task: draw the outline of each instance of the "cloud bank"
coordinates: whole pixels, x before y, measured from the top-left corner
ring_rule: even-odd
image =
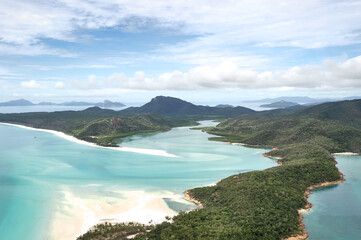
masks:
[[[22,81],[20,84],[22,88],[29,89],[46,89],[46,86],[39,83],[35,80],[31,80],[29,81]]]
[[[344,89],[361,88],[361,55],[342,62],[338,62],[334,60],[325,60],[322,65],[307,65],[299,67],[293,67],[284,71],[280,71],[272,72],[268,71],[262,72],[242,69],[232,62],[224,62],[216,66],[203,66],[195,67],[186,72],[176,71],[164,73],[155,78],[147,77],[144,72],[136,72],[131,78],[122,73],[115,73],[108,77],[96,79],[96,76],[90,76],[84,85],[77,85],[81,89],[90,89],[109,88],[147,90],[187,90],[210,89],[231,89],[238,88],[242,89],[263,88],[279,88],[288,89],[297,88],[320,89]]]

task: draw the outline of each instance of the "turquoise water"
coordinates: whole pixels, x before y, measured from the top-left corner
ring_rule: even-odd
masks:
[[[308,199],[314,205],[309,212],[303,214],[304,218],[303,222],[309,235],[308,239],[313,240],[326,239],[333,240],[356,240],[361,239],[361,156],[337,156],[337,166],[339,169],[345,176],[346,181],[340,184],[325,187],[314,190]]]
[[[273,161],[262,156],[266,149],[259,149],[230,145],[225,143],[208,141],[208,134],[185,127],[173,129],[169,132],[134,136],[127,139],[121,145],[126,146],[165,150],[169,153],[179,156],[174,158],[111,150],[78,144],[59,137],[50,133],[25,129],[13,126],[0,125],[0,227],[1,239],[13,240],[22,239],[47,239],[56,211],[64,209],[64,189],[85,198],[96,199],[105,196],[112,196],[117,197],[119,191],[138,190],[149,192],[169,191],[179,195],[187,189],[214,183],[227,176],[247,171],[264,169],[278,165]],[[175,202],[170,199],[164,199],[169,206],[175,210],[187,210],[190,205]],[[203,125],[215,124],[210,122],[204,122]]]

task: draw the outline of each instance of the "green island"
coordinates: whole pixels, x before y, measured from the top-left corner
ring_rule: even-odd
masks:
[[[273,158],[279,162],[279,166],[260,171],[254,171],[231,176],[221,180],[214,186],[196,188],[187,191],[187,195],[195,201],[201,203],[203,207],[186,213],[182,212],[168,221],[155,225],[146,226],[134,223],[112,225],[108,224],[97,225],[91,230],[78,238],[79,240],[92,239],[125,239],[136,234],[133,239],[286,239],[292,236],[305,237],[306,233],[302,226],[298,209],[308,208],[307,195],[311,188],[327,184],[336,184],[344,178],[335,165],[334,153],[345,152],[361,153],[361,99],[323,104],[295,110],[275,110],[255,113],[251,112],[224,120],[215,127],[202,128],[202,130],[215,135],[211,140],[245,144],[251,147],[267,147],[273,149],[264,156]],[[154,131],[166,131],[173,127],[194,124],[195,120],[226,117],[221,115],[165,115],[159,116],[142,113],[138,108],[136,114],[93,108],[78,112],[33,113],[29,114],[0,114],[0,121],[58,130],[87,141],[95,142],[102,145],[112,145],[113,139],[141,132]]]

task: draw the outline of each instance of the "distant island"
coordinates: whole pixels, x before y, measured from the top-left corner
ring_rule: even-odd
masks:
[[[272,102],[274,103],[260,105],[260,107],[267,108],[285,108],[290,107],[299,106],[300,104],[294,102],[290,102],[282,100],[279,101],[275,102]]]
[[[0,105],[1,107],[8,106],[33,106],[37,105],[42,106],[94,106],[106,108],[113,107],[121,107],[125,106],[125,104],[118,102],[113,102],[109,100],[105,100],[102,102],[95,103],[87,102],[81,102],[75,101],[59,103],[45,102],[41,102],[37,104],[35,104],[25,99],[17,99],[19,100],[14,100],[5,102],[1,102]]]
[[[361,96],[353,96],[342,98],[324,98],[320,99],[312,98],[305,96],[282,96],[280,97],[272,98],[268,98],[256,100],[252,100],[244,101],[246,103],[271,103],[284,100],[284,101],[301,103],[302,104],[318,104],[328,102],[332,102],[346,100],[352,100],[361,99]]]
[[[228,104],[219,104],[214,107],[223,108],[232,108],[235,106]]]

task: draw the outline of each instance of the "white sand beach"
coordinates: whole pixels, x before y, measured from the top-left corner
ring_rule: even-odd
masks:
[[[335,153],[332,155],[361,155],[359,153],[347,152],[343,152],[339,153]]]
[[[116,150],[118,151],[131,152],[143,154],[160,156],[167,157],[179,157],[175,155],[168,153],[167,152],[163,150],[151,149],[135,148],[127,147],[106,147],[100,146],[94,143],[87,142],[66,134],[65,133],[53,130],[35,128],[21,125],[17,124],[5,123],[0,123],[0,124],[19,127],[26,129],[28,129],[38,131],[48,132],[68,140],[76,143],[94,147],[98,147],[100,148]]]
[[[56,211],[52,225],[51,239],[64,240],[74,239],[87,231],[95,225],[100,223],[137,222],[145,224],[154,223],[159,223],[166,221],[165,217],[168,216],[172,217],[178,213],[170,209],[162,198],[169,198],[178,199],[183,197],[170,192],[158,193],[148,193],[141,191],[128,191],[120,192],[118,198],[105,196],[101,198],[93,199],[79,197],[70,191],[63,191],[63,198]]]

